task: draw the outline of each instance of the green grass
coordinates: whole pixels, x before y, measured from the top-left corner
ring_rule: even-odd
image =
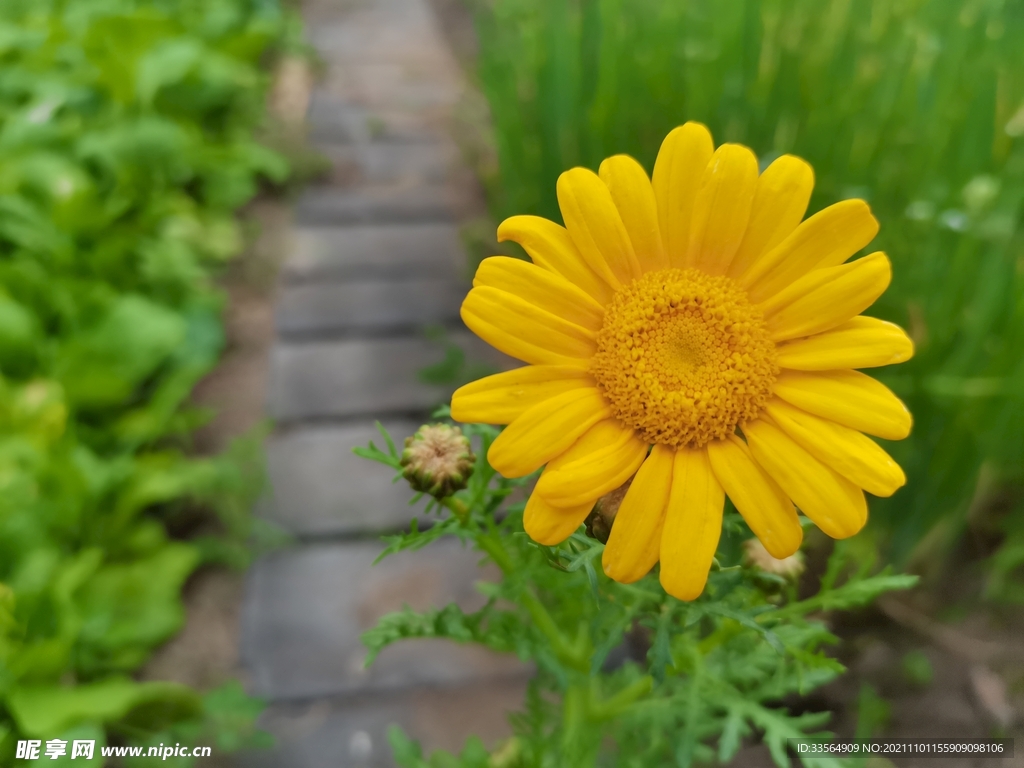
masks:
[[[475,7],[480,38],[479,81],[491,108],[499,172],[487,182],[494,216],[534,213],[560,220],[554,193],[557,174],[577,164],[596,169],[603,157],[625,151],[650,169],[664,134],[687,119],[707,123],[717,141],[737,141],[751,146],[765,164],[783,152],[801,155],[813,164],[818,182],[809,212],[850,196],[868,199],[883,228],[873,245],[891,255],[896,273],[891,287],[869,313],[903,324],[917,341],[917,356],[906,364],[876,374],[907,401],[916,418],[909,440],[885,445],[907,470],[910,483],[890,500],[872,500],[872,526],[897,562],[904,562],[940,522],[934,539],[950,542],[963,527],[981,466],[987,465],[1003,484],[1019,476],[1024,458],[1024,310],[1021,263],[1024,247],[1020,222],[1024,180],[1024,3],[993,0],[729,0],[480,0]]]

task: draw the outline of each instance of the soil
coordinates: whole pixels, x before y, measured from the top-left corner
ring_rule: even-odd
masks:
[[[209,409],[215,416],[193,437],[196,454],[211,455],[224,451],[232,440],[257,430],[265,421],[264,410],[269,351],[273,336],[273,303],[277,269],[285,251],[285,239],[290,227],[290,206],[287,200],[268,196],[254,201],[243,214],[245,225],[259,223],[259,229],[249,247],[228,270],[220,282],[227,297],[224,317],[227,347],[220,363],[199,385],[192,396],[194,404]],[[187,618],[182,631],[157,651],[140,674],[145,679],[173,680],[206,691],[232,679],[244,679],[238,656],[238,626],[244,574],[224,567],[202,567],[188,581],[182,595]]]
[[[248,235],[246,248],[227,268],[218,282],[226,297],[224,315],[226,349],[217,367],[199,383],[192,397],[193,403],[214,415],[193,437],[193,449],[197,455],[214,455],[226,449],[233,440],[253,433],[266,423],[265,408],[269,352],[274,336],[274,305],[278,271],[288,251],[292,217],[290,190],[266,190],[240,213],[243,230]],[[239,658],[239,619],[245,573],[219,566],[200,567],[187,582],[182,595],[186,616],[184,628],[156,652],[139,675],[144,679],[172,680],[206,691],[233,679],[245,682]],[[308,104],[312,79],[309,63],[302,59],[287,58],[281,61],[267,102],[278,132],[269,141],[297,159],[300,173],[309,157],[303,138],[303,120]]]

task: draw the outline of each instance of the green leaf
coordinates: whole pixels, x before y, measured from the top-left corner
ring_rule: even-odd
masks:
[[[123,564],[113,564],[103,567],[81,590],[77,599],[82,618],[80,645],[81,663],[86,670],[131,671],[143,661],[154,647],[168,638],[181,626],[184,616],[180,598],[181,586],[199,562],[198,552],[191,545],[172,543],[164,546],[150,557]]]
[[[185,339],[186,325],[180,316],[140,296],[126,296],[117,300],[102,320],[90,330],[72,340],[62,351],[58,371],[58,376],[71,402],[81,408],[95,408],[123,404],[133,395],[136,389]]]
[[[721,616],[738,622],[744,626],[759,633],[775,651],[781,654],[785,653],[785,647],[777,635],[757,622],[753,616],[711,602],[700,605],[704,612],[708,614]]]
[[[396,725],[391,725],[388,730],[388,740],[391,747],[395,762],[402,768],[431,768],[422,758],[422,750],[419,744],[411,739]]]
[[[80,723],[89,722],[111,723],[125,718],[134,708],[149,704],[168,704],[198,713],[202,706],[200,698],[186,686],[167,682],[152,682],[140,683],[125,679],[112,679],[106,681],[79,685],[72,687],[54,686],[16,687],[7,698],[7,704],[21,731],[29,736],[48,738]]]
[[[496,611],[489,605],[477,612],[466,614],[456,604],[450,604],[441,609],[419,613],[407,608],[401,611],[387,614],[379,620],[376,626],[362,635],[362,641],[369,651],[365,663],[368,667],[385,647],[401,639],[422,638],[443,638],[462,643],[475,642],[501,652],[513,652],[521,628],[514,614],[504,611]]]

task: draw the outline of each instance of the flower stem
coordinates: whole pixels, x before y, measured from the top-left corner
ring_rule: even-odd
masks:
[[[453,496],[447,496],[439,502],[452,512],[459,521],[464,525],[467,521],[469,513],[469,509],[463,501]]]
[[[631,705],[650,692],[653,686],[653,678],[648,675],[637,680],[603,701],[597,701],[597,696],[592,692],[588,711],[588,715],[592,720],[599,721],[611,719],[620,714]]]
[[[531,586],[524,586],[520,594],[520,602],[530,615],[537,629],[548,639],[557,658],[568,666],[579,671],[589,671],[589,650],[586,641],[573,643],[567,639],[536,594]],[[476,538],[478,545],[489,555],[506,577],[516,572],[515,563],[499,538],[494,533],[480,533]],[[463,501],[453,496],[442,499],[441,504],[450,510],[464,526],[468,520],[469,510]]]
[[[572,644],[564,635],[546,608],[530,586],[525,586],[520,592],[520,602],[530,615],[537,629],[548,639],[556,656],[568,666],[581,671],[588,671],[589,665],[582,643]],[[511,575],[515,570],[515,564],[499,538],[491,533],[484,533],[477,538],[477,543],[486,552],[502,571],[505,576]]]

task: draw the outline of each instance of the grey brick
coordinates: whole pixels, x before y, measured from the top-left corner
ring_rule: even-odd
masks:
[[[428,115],[431,111],[451,110],[457,103],[462,92],[457,76],[456,65],[450,58],[417,61],[383,60],[364,62],[336,62],[328,66],[329,87],[324,89],[334,97],[363,105],[373,110],[388,109],[416,109]]]
[[[310,27],[308,31],[309,41],[323,57],[336,62],[409,61],[418,62],[441,59],[446,52],[433,33],[432,13],[423,3],[409,0],[376,0],[370,10],[359,18],[350,17],[333,23],[323,23]]]
[[[456,201],[451,188],[438,184],[416,184],[411,186],[397,185],[374,186],[361,185],[344,188],[314,186],[306,190],[297,203],[295,210],[296,221],[301,224],[395,223],[448,221],[452,219]]]
[[[391,413],[408,413],[425,411],[448,399],[454,386],[424,384],[417,379],[422,368],[440,363],[446,354],[440,344],[420,338],[387,338],[277,344],[271,351],[269,390],[269,410],[272,417],[282,422],[320,418],[342,418],[363,415],[379,416]],[[515,363],[466,332],[455,332],[448,339],[464,350],[468,360],[489,363],[497,369],[514,367]]]
[[[306,120],[307,126],[307,137],[312,142],[370,142],[373,138],[374,126],[381,125],[365,108],[331,98],[318,89],[314,89],[311,94],[309,110]]]
[[[476,681],[505,679],[523,674],[525,668],[515,656],[498,654],[477,646],[463,645],[440,639],[400,642],[386,648],[368,670],[365,666],[366,649],[359,638],[385,614],[408,606],[419,611],[455,602],[465,610],[477,610],[485,601],[472,584],[489,574],[478,567],[480,555],[447,539],[420,550],[398,553],[373,566],[383,546],[378,542],[349,542],[306,546],[265,556],[250,570],[242,616],[242,656],[254,694],[276,701],[375,691],[396,690],[419,685],[457,685]]]
[[[272,437],[267,444],[267,459],[272,491],[269,515],[272,519],[294,533],[310,536],[406,529],[417,510],[408,505],[413,493],[405,482],[393,483],[394,470],[352,454],[352,448],[366,446],[370,441],[385,451],[385,442],[372,422],[350,425],[321,425],[290,430]],[[388,420],[384,425],[400,449],[404,437],[414,433],[421,422],[410,420]]]
[[[319,283],[287,286],[282,289],[277,304],[276,326],[280,336],[291,336],[322,333],[375,333],[417,328],[432,323],[451,323],[458,320],[459,307],[469,287],[446,279],[423,278],[399,279],[392,280],[364,280]]]
[[[239,765],[248,768],[392,768],[395,764],[386,738],[390,726],[397,725],[411,737],[420,741],[426,755],[436,749],[459,753],[469,735],[477,735],[490,748],[511,734],[506,713],[522,709],[526,681],[513,679],[453,687],[412,689],[399,694],[361,695],[344,699],[311,703],[270,705],[258,723],[278,740],[273,751],[246,754]]]
[[[364,144],[379,143],[385,145],[404,142],[411,143],[445,138],[445,132],[433,121],[426,118],[416,110],[382,107],[372,110],[364,106],[341,99],[318,89],[313,89],[306,122],[308,139],[329,151],[330,145],[341,143]]]
[[[345,226],[297,227],[294,232],[294,248],[283,268],[282,275],[285,281],[316,280],[374,276],[414,275],[453,278],[466,270],[466,258],[457,229],[452,223],[407,223],[403,224],[364,224]]]
[[[321,146],[320,151],[332,162],[334,178],[338,183],[374,183],[393,182],[439,184],[451,177],[459,159],[457,148],[451,142],[435,141],[417,141],[413,142],[384,142],[352,144],[332,144]]]

